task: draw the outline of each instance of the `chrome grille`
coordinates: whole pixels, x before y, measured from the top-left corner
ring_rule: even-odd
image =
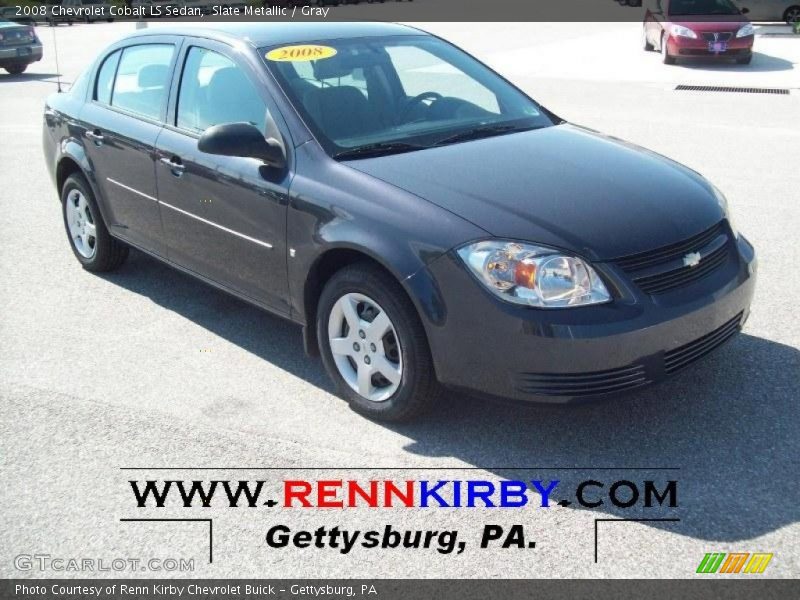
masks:
[[[713,42],[718,41],[729,41],[733,36],[733,32],[703,32],[701,35],[705,41]]]
[[[729,238],[724,220],[709,229],[681,242],[654,250],[625,257],[612,261],[628,274],[642,291],[650,295],[660,294],[696,281],[710,274],[725,263],[730,253]],[[692,255],[699,255],[699,262],[692,264],[686,262]]]

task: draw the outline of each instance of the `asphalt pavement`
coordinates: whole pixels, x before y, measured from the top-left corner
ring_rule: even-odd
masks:
[[[19,554],[45,553],[58,557],[194,557],[199,577],[691,577],[706,552],[766,552],[775,554],[763,577],[800,576],[800,535],[797,478],[800,467],[800,323],[797,306],[800,216],[800,37],[758,37],[753,65],[661,65],[657,54],[641,50],[637,24],[421,24],[462,45],[565,119],[641,144],[697,169],[727,194],[737,225],[759,251],[759,280],[752,313],[742,335],[703,362],[663,384],[612,402],[562,409],[495,404],[451,393],[424,422],[388,426],[364,420],[333,394],[320,362],[304,356],[299,327],[263,313],[134,251],[121,271],[99,276],[83,271],[68,249],[55,190],[47,174],[41,149],[42,103],[54,91],[57,72],[69,83],[102,47],[135,28],[132,22],[39,28],[46,56],[23,76],[0,75],[0,276],[0,577],[53,575],[57,572],[18,571],[14,562]],[[282,479],[559,479],[563,491],[585,479],[678,481],[678,507],[647,510],[578,509],[575,505],[519,509],[398,509],[312,510],[271,508],[137,509],[128,480],[165,479],[262,479],[276,496]],[[281,522],[294,529],[320,527],[458,530],[469,547],[460,555],[429,550],[271,549],[265,544],[266,529]],[[537,549],[477,548],[485,523],[524,524]],[[120,518],[198,517],[214,519],[214,562],[209,564],[207,530],[197,523],[149,524],[121,522]],[[790,88],[788,95],[675,91],[678,84]],[[680,520],[613,523],[595,519],[648,517]],[[211,471],[210,467],[274,468],[279,470]],[[153,467],[202,467],[207,470],[153,471]],[[53,35],[57,38],[60,65],[56,68]]]

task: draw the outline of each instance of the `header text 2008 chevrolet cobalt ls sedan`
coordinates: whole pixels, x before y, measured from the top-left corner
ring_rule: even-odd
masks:
[[[65,226],[74,254],[87,270],[106,271],[122,265],[130,245],[268,310],[302,324],[307,350],[319,353],[344,397],[358,410],[377,419],[406,419],[434,400],[441,385],[489,396],[562,402],[586,397],[609,398],[660,379],[698,360],[734,335],[747,317],[755,280],[754,248],[733,228],[722,193],[698,174],[659,155],[564,122],[476,60],[445,41],[407,27],[384,24],[253,24],[212,29],[150,30],[124,39],[104,51],[67,92],[47,99],[43,146],[61,197]]]

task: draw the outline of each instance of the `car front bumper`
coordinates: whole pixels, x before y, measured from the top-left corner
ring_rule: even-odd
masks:
[[[752,54],[752,50],[754,37],[750,36],[739,38],[733,38],[726,42],[726,50],[721,52],[714,52],[709,49],[710,40],[670,36],[668,40],[668,54],[675,57],[698,58],[715,58],[724,59],[743,58]]]
[[[4,64],[27,64],[41,60],[43,55],[42,44],[26,44],[16,46],[4,47],[0,47],[0,67]]]
[[[407,281],[424,320],[439,380],[445,385],[480,395],[527,401],[561,403],[613,397],[663,379],[700,359],[735,335],[748,317],[756,279],[756,258],[752,246],[742,237],[735,240],[726,266],[666,296],[648,296],[629,283],[609,264],[596,265],[616,287],[620,280],[623,296],[603,305],[565,309],[541,309],[524,307],[505,302],[484,290],[453,252],[441,257]]]

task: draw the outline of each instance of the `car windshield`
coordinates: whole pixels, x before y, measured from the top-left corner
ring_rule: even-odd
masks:
[[[553,125],[554,121],[547,112],[488,68],[448,43],[430,36],[395,36],[378,38],[339,39],[308,44],[265,48],[261,51],[266,63],[317,139],[331,156],[352,157],[405,151]]]
[[[736,15],[740,14],[740,9],[729,0],[671,0],[669,7],[669,15],[676,16],[693,16],[716,15]]]

